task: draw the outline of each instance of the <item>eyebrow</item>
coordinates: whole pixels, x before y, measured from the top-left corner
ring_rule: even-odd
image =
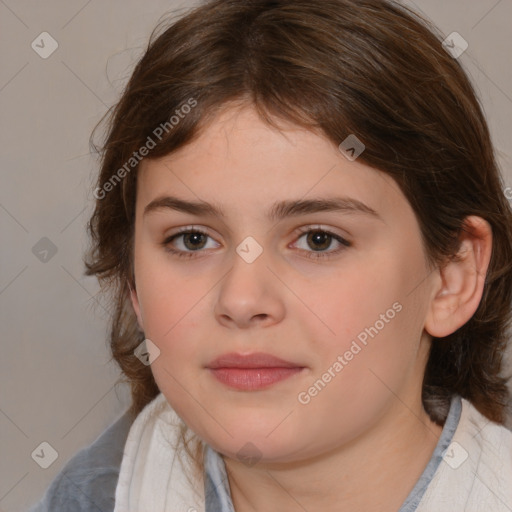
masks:
[[[267,214],[267,218],[271,221],[278,221],[288,217],[295,217],[303,215],[321,212],[332,212],[364,214],[382,220],[380,216],[375,210],[358,200],[346,197],[335,197],[331,198],[322,198],[303,200],[286,200],[274,203]],[[204,201],[189,201],[171,196],[164,196],[152,200],[144,209],[143,216],[158,210],[169,209],[198,216],[205,216],[226,218],[225,213],[221,207]]]

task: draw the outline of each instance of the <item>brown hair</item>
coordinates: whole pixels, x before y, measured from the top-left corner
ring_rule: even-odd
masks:
[[[489,419],[503,424],[509,395],[506,378],[501,375],[512,303],[512,212],[505,195],[486,121],[474,90],[460,63],[443,48],[437,29],[410,9],[388,0],[212,0],[196,8],[157,35],[161,25],[153,33],[145,53],[136,66],[119,102],[108,114],[108,130],[102,149],[102,163],[97,185],[96,207],[88,225],[93,246],[86,258],[87,275],[96,275],[105,290],[112,292],[113,306],[110,340],[112,354],[133,390],[131,412],[135,415],[159,393],[149,366],[144,366],[133,354],[144,337],[138,328],[129,298],[129,283],[133,283],[133,244],[136,183],[136,165],[131,169],[125,165],[150,137],[157,143],[146,158],[163,157],[192,141],[228,102],[252,104],[270,126],[280,118],[324,134],[336,145],[353,133],[367,146],[359,160],[393,177],[409,201],[419,221],[425,252],[433,269],[455,255],[466,215],[477,215],[489,221],[493,231],[493,249],[482,300],[473,318],[449,337],[433,340],[423,384],[423,405],[434,421],[443,423],[451,395],[460,394]],[[196,105],[157,140],[155,128],[169,122],[170,117],[192,98]],[[124,166],[120,181],[113,184],[112,176]]]

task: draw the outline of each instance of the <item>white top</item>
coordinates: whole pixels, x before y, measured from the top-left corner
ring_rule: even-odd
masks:
[[[187,458],[179,439],[179,426],[182,422],[161,393],[143,409],[132,425],[125,446],[116,492],[116,502],[114,512],[225,512],[234,512],[224,461],[220,455],[209,446],[205,446],[205,473],[200,479],[188,480],[185,474],[193,466]],[[398,512],[512,512],[512,432],[505,427],[489,421],[468,401],[454,395],[441,436],[431,458],[422,475]],[[183,457],[175,456],[179,451]]]
[[[512,512],[512,432],[506,428],[490,421],[480,413],[469,401],[462,399],[462,409],[458,426],[448,447],[443,453],[443,458],[417,508],[412,510],[418,512],[448,511],[481,512]]]

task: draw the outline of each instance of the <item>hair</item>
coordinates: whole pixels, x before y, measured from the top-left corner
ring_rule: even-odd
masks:
[[[133,251],[137,167],[130,158],[151,139],[154,144],[147,158],[157,158],[171,153],[196,139],[221,110],[231,104],[252,106],[268,125],[277,127],[278,118],[322,134],[337,146],[352,133],[366,145],[358,160],[393,178],[413,208],[420,227],[424,252],[432,270],[456,258],[467,215],[480,216],[490,224],[493,233],[492,252],[481,301],[471,320],[445,338],[433,338],[422,386],[422,401],[433,422],[443,424],[451,398],[455,393],[470,401],[487,419],[503,424],[510,396],[506,377],[501,375],[511,317],[512,289],[512,211],[505,194],[484,114],[473,88],[459,61],[443,49],[442,37],[434,25],[407,7],[389,0],[210,0],[195,8],[169,25],[168,20],[156,27],[117,104],[107,112],[108,125],[101,149],[101,167],[98,178],[95,209],[87,225],[92,243],[85,259],[87,275],[97,275],[103,290],[111,294],[113,307],[110,331],[110,350],[132,390],[131,414],[136,415],[160,392],[150,370],[133,353],[143,339],[129,297],[130,286],[134,288]],[[169,125],[169,118],[191,99],[197,104],[173,126],[156,138],[155,128]],[[119,183],[111,181],[116,171]]]

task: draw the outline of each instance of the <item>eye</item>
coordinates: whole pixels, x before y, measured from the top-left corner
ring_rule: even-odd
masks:
[[[208,234],[201,230],[189,227],[183,229],[177,233],[166,238],[162,243],[166,251],[179,257],[187,258],[194,257],[194,252],[198,252],[205,247],[205,238],[211,238]],[[180,238],[182,239],[182,245],[186,249],[175,249],[170,246],[175,240]]]
[[[297,239],[300,240],[305,237],[306,243],[314,248],[312,253],[306,249],[305,257],[313,259],[327,258],[340,253],[348,247],[351,247],[351,243],[339,235],[319,227],[315,228],[310,227],[300,229],[299,232],[303,234]],[[338,249],[327,252],[323,250],[330,247],[334,239],[338,244]]]

